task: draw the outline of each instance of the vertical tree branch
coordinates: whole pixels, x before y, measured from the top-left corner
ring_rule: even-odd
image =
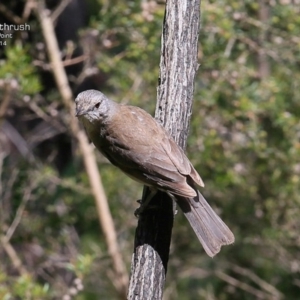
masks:
[[[198,40],[200,24],[200,0],[186,1],[171,0],[173,1],[167,1],[166,13],[163,28],[159,84],[157,92],[158,98],[155,115],[157,120],[167,129],[178,144],[185,150],[192,110],[192,106],[194,87],[194,78],[199,66],[197,58],[198,54]]]
[[[128,284],[128,277],[123,259],[118,245],[116,232],[111,214],[103,187],[100,175],[98,170],[95,156],[91,147],[89,144],[85,134],[80,128],[77,120],[75,117],[75,112],[72,93],[68,81],[67,77],[61,58],[57,40],[55,36],[53,23],[50,16],[50,12],[46,10],[43,1],[37,1],[37,13],[39,18],[46,44],[55,80],[65,106],[69,112],[69,122],[71,129],[73,135],[77,138],[84,162],[93,194],[95,199],[98,215],[108,248],[109,254],[112,260],[115,276],[114,284],[118,290],[121,298],[125,298]]]
[[[171,0],[166,2],[166,7],[162,38],[160,70],[160,76],[157,97],[156,118],[171,134],[181,147],[185,148],[191,114],[195,74],[198,68],[197,56],[198,52],[198,39],[200,19],[200,0]],[[128,299],[162,299],[165,276],[168,261],[173,222],[173,202],[165,193],[158,192],[149,205],[157,209],[149,210],[140,216],[136,231],[135,246],[132,262],[132,266]],[[143,200],[148,191],[146,187],[144,191]]]

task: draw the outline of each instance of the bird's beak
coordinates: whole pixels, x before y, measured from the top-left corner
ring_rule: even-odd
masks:
[[[78,117],[83,115],[87,112],[82,108],[76,108],[76,112],[75,116]]]

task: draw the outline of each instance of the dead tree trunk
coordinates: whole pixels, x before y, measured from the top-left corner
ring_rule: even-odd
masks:
[[[181,147],[185,149],[191,115],[194,86],[194,79],[198,66],[197,58],[200,17],[200,0],[167,0],[162,37],[160,75],[157,93],[157,104],[155,117],[171,134],[175,140]],[[162,299],[165,278],[167,267],[174,215],[172,200],[164,193],[158,192],[149,205],[153,207],[140,216],[136,232],[134,250],[132,261],[130,285],[127,299]],[[149,191],[144,187],[143,200]]]

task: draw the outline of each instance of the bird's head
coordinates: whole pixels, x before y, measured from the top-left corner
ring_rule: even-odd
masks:
[[[108,116],[109,111],[111,102],[105,95],[100,92],[96,90],[88,90],[83,92],[82,92],[77,96],[75,100],[76,108],[76,116],[83,120],[87,120],[91,123],[100,122],[106,119]]]

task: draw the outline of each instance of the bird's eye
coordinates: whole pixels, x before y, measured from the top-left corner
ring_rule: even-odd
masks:
[[[96,106],[94,107],[98,109],[100,107],[100,103],[96,103],[95,105]]]

